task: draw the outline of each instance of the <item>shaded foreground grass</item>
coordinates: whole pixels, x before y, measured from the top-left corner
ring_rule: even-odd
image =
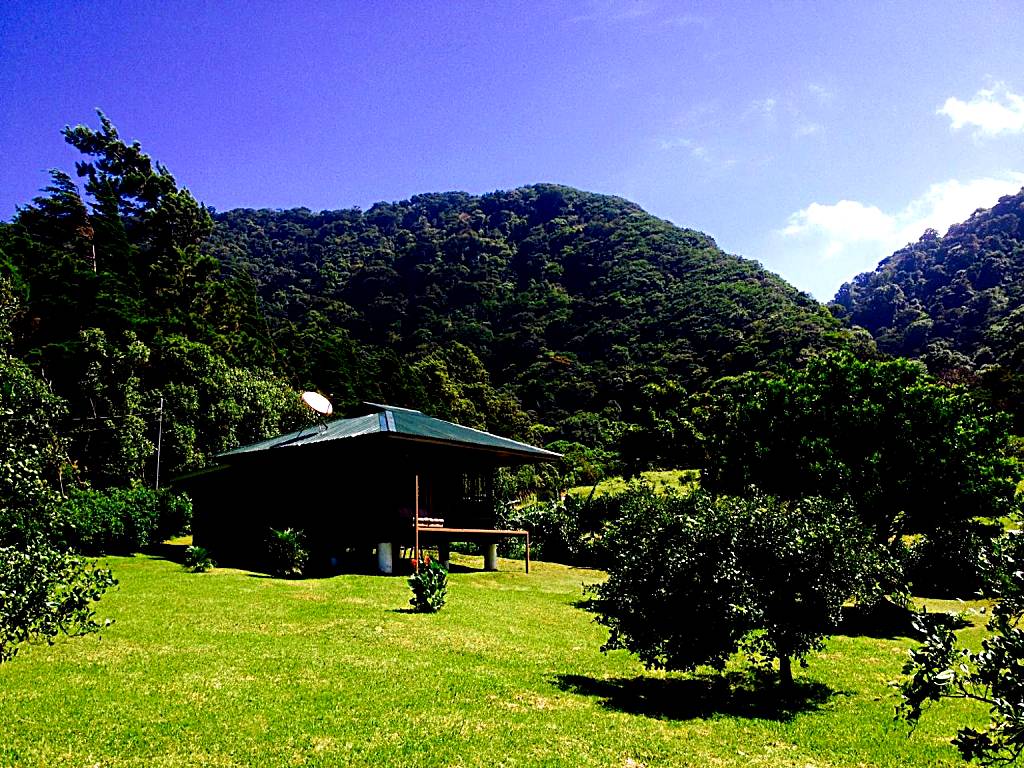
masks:
[[[837,636],[798,678],[798,698],[780,701],[774,689],[759,689],[735,669],[729,686],[711,677],[650,674],[625,652],[599,653],[606,634],[579,605],[581,583],[595,581],[599,573],[540,563],[526,576],[519,563],[503,561],[501,573],[466,571],[450,575],[450,602],[437,616],[405,613],[409,591],[404,579],[349,574],[322,580],[280,581],[225,569],[194,575],[161,558],[109,558],[121,584],[101,602],[101,614],[117,620],[103,635],[29,648],[0,670],[0,764],[22,766],[448,765],[683,766],[850,766],[961,765],[948,740],[968,712],[959,701],[935,709],[912,738],[892,720],[895,697],[885,684],[898,676],[908,642],[903,639]],[[964,630],[976,642],[979,628]]]

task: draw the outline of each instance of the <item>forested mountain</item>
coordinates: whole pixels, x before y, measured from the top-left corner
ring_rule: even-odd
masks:
[[[554,185],[538,185],[478,196],[461,193],[426,194],[398,203],[378,203],[367,211],[235,210],[219,213],[208,249],[235,273],[251,274],[279,353],[307,386],[318,385],[343,404],[360,399],[359,382],[388,380],[380,371],[359,371],[361,359],[373,367],[388,353],[405,362],[440,349],[451,367],[484,367],[494,386],[508,391],[536,421],[559,427],[554,435],[594,443],[597,418],[634,423],[664,395],[699,389],[721,376],[791,361],[810,351],[870,344],[850,333],[814,300],[751,261],[724,253],[709,236],[657,219],[626,200]],[[386,394],[401,401],[402,391]]]
[[[965,222],[952,226],[944,237],[930,229],[917,241],[882,261],[874,271],[862,274],[840,288],[835,300],[841,313],[873,334],[880,349],[891,354],[923,358],[935,374],[958,369],[976,371],[995,364],[1019,373],[1024,363],[1024,190],[1014,196],[1003,196],[993,208],[977,211]]]

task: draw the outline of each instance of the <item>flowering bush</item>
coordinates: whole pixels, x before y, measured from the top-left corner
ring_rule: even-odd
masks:
[[[414,596],[410,599],[410,604],[417,612],[432,613],[438,612],[445,603],[447,592],[447,569],[439,562],[427,557],[420,561],[418,571],[408,580]]]

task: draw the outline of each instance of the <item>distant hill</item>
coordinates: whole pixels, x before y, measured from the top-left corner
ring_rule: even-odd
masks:
[[[710,236],[662,221],[623,199],[547,184],[476,196],[463,193],[423,194],[402,202],[377,204],[368,210],[234,210],[218,213],[208,249],[233,271],[251,274],[279,353],[307,384],[318,386],[342,399],[359,396],[343,379],[347,374],[318,354],[324,344],[340,346],[356,357],[385,350],[406,360],[434,349],[469,349],[487,371],[493,384],[512,393],[534,418],[550,425],[579,412],[627,414],[652,400],[651,388],[696,390],[717,377],[795,360],[811,351],[871,344],[851,333],[821,305],[757,263],[722,252]]]
[[[1019,374],[1024,368],[1024,190],[1015,195],[1002,197],[992,209],[976,211],[966,222],[952,226],[944,237],[930,229],[917,241],[882,261],[873,272],[864,273],[841,287],[834,301],[838,313],[871,332],[882,352],[924,359],[934,374],[985,372],[996,366]]]

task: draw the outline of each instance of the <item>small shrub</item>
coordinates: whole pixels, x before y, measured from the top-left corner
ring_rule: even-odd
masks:
[[[607,529],[620,517],[624,494],[587,498],[569,495],[563,501],[539,502],[518,508],[510,507],[499,509],[497,521],[499,527],[524,529],[530,532],[532,554],[535,559],[586,567],[605,567],[607,563],[607,552],[604,540]],[[501,554],[508,557],[523,557],[525,545],[520,538],[499,545]],[[627,487],[626,493],[651,490],[647,484],[635,483]]]
[[[438,561],[427,558],[420,561],[418,571],[408,580],[413,593],[410,604],[417,612],[430,613],[437,613],[445,604],[447,592],[447,571]]]
[[[157,498],[158,510],[158,521],[154,536],[154,542],[161,542],[173,537],[186,534],[191,530],[192,512],[192,501],[187,495],[164,489],[154,492]]]
[[[272,574],[282,578],[296,578],[302,576],[309,560],[309,553],[304,544],[302,532],[291,528],[281,530],[271,529],[268,541],[268,562]]]
[[[954,633],[955,624],[939,620],[940,614],[919,614],[914,626],[923,636],[922,644],[910,650],[910,658],[903,669],[905,677],[899,686],[902,697],[896,713],[915,727],[927,706],[943,699],[968,699],[988,705],[989,722],[979,728],[974,718],[961,728],[952,741],[966,761],[976,760],[983,765],[1016,764],[1024,749],[1024,714],[1020,704],[1024,681],[1024,631],[1020,628],[1024,615],[1024,572],[1020,569],[1024,556],[1024,538],[1015,532],[1004,534],[993,543],[980,562],[984,595],[994,601],[981,650],[963,647]]]
[[[185,549],[184,567],[188,570],[194,573],[200,573],[205,572],[216,566],[208,550],[200,546],[190,546]]]

